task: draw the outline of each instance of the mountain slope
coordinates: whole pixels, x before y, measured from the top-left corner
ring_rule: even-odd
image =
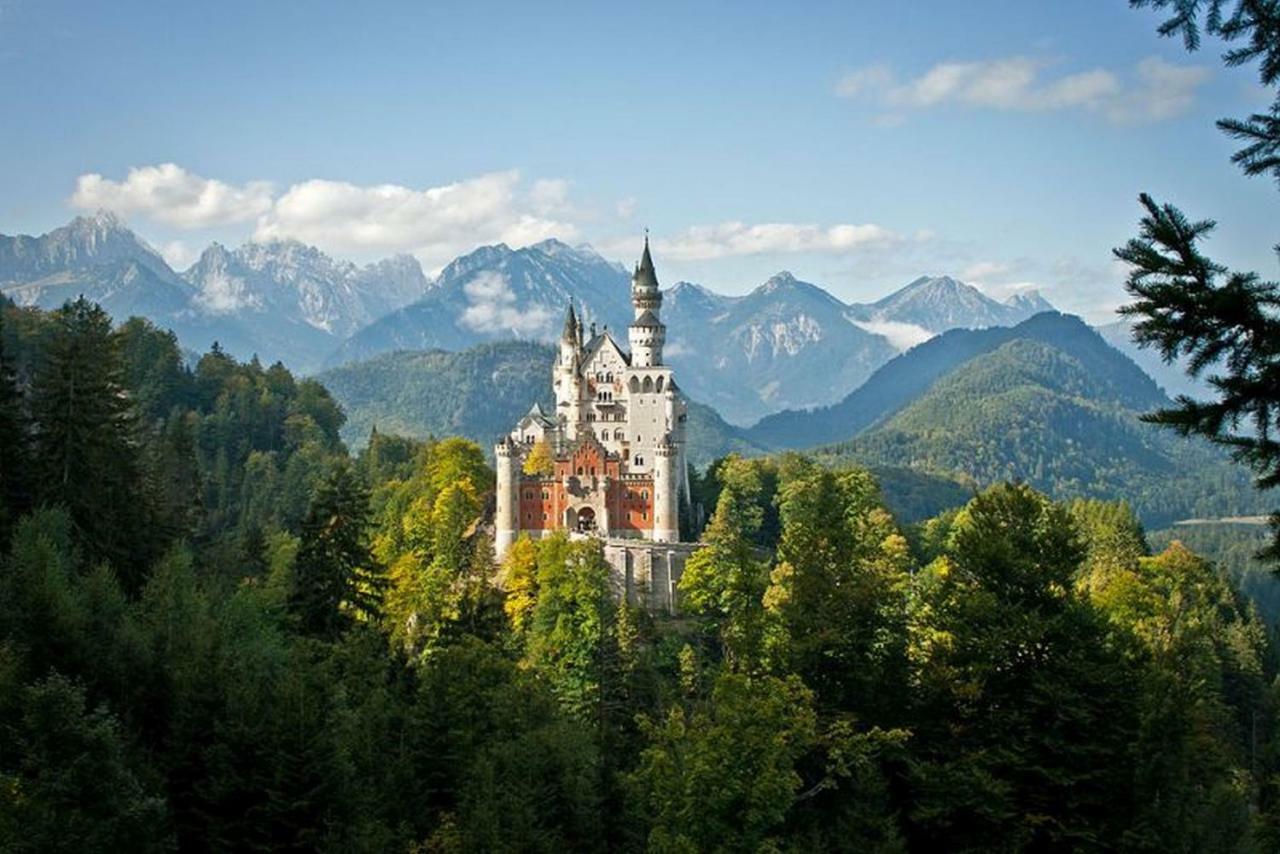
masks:
[[[668,324],[668,361],[676,368],[689,395],[712,405],[732,422],[747,423],[767,413],[790,407],[829,404],[860,384],[896,350],[884,337],[869,333],[844,320],[845,305],[820,287],[796,279],[784,271],[741,298],[722,298],[685,284],[673,289],[670,309],[664,303],[664,318]]]
[[[169,268],[160,256],[111,213],[101,212],[90,217],[78,217],[69,224],[37,237],[0,235],[0,291],[18,305],[55,308],[82,295],[102,305],[112,316],[124,318],[132,314],[172,319],[185,309],[192,296],[191,287]]]
[[[1186,359],[1179,359],[1167,364],[1156,349],[1139,347],[1134,341],[1132,335],[1132,324],[1127,320],[1122,319],[1115,322],[1097,327],[1097,331],[1109,344],[1132,360],[1172,397],[1185,394],[1193,397],[1204,398],[1212,393],[1207,383],[1186,374]]]
[[[918,328],[926,333],[936,334],[955,328],[977,329],[996,326],[1011,326],[1036,314],[1054,309],[1038,292],[1018,294],[1003,303],[991,298],[972,286],[947,276],[922,276],[895,292],[873,303],[850,305],[849,318],[869,329],[883,328],[886,323]]]
[[[819,452],[827,458],[851,458],[870,464],[896,464],[927,472],[960,472],[982,485],[1001,480],[1022,480],[1057,497],[1127,498],[1147,524],[1158,526],[1192,515],[1220,516],[1262,511],[1263,506],[1244,469],[1231,463],[1217,449],[1141,422],[1138,414],[1164,399],[1152,381],[1115,350],[1101,365],[1096,357],[1106,354],[1081,348],[1070,350],[1027,337],[1018,337],[975,357],[932,384],[927,391],[865,433]]]
[[[1115,374],[1115,382],[1129,389],[1132,396],[1131,405],[1137,408],[1158,406],[1162,398],[1158,389],[1134,364],[1123,359],[1079,318],[1046,311],[1015,326],[973,330],[951,330],[909,350],[884,364],[861,386],[834,406],[804,411],[785,411],[765,418],[744,432],[754,443],[776,448],[802,448],[846,440],[914,400],[935,382],[969,360],[1019,338],[1041,341],[1068,351],[1084,362],[1090,369],[1106,375]]]
[[[504,244],[480,248],[449,263],[422,298],[383,317],[346,340],[327,360],[331,366],[364,359],[385,352],[403,349],[421,350],[430,349],[460,350],[484,341],[511,339],[549,340],[558,329],[566,306],[572,297],[591,321],[623,328],[630,321],[629,278],[624,268],[601,258],[588,248],[575,249],[553,239],[514,251]]]
[[[47,277],[133,261],[156,272],[172,274],[168,266],[158,254],[124,225],[118,217],[105,210],[91,216],[79,216],[68,224],[38,237],[23,235],[12,236],[0,235],[0,285],[37,281]]]
[[[552,402],[550,378],[554,352],[550,346],[528,341],[500,341],[477,345],[460,352],[432,351],[400,351],[327,370],[316,378],[328,388],[347,414],[342,438],[353,448],[365,444],[372,428],[414,437],[459,435],[471,438],[487,449],[538,401],[550,411]],[[745,440],[710,407],[691,401],[688,425],[688,456],[697,467],[729,452],[757,453],[761,450]]]

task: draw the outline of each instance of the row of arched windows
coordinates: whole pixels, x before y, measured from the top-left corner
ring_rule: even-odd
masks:
[[[659,376],[655,379],[650,376],[645,376],[642,381],[637,377],[633,376],[629,382],[629,388],[632,393],[645,392],[645,393],[656,392],[660,393],[663,391],[665,379],[663,376]]]

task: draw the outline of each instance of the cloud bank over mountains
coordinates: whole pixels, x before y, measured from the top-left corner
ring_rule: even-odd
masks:
[[[80,175],[68,204],[83,211],[105,209],[190,231],[237,224],[252,224],[252,239],[259,242],[293,239],[339,254],[414,253],[429,271],[477,245],[504,243],[514,247],[528,246],[552,238],[577,242],[583,236],[578,220],[600,218],[573,202],[569,182],[558,178],[526,180],[517,169],[495,172],[422,190],[394,184],[364,185],[319,178],[299,182],[278,193],[269,181],[249,181],[239,186],[197,174],[173,163],[131,168],[121,181],[95,173]],[[703,260],[770,253],[849,253],[892,248],[908,238],[876,223],[751,223],[733,221],[692,226],[664,240],[664,255],[673,260]],[[189,249],[179,240],[164,244],[165,256],[177,261],[188,258]],[[634,215],[635,199],[624,199],[615,204],[616,219],[625,220]],[[634,236],[627,237],[626,252],[633,250]]]

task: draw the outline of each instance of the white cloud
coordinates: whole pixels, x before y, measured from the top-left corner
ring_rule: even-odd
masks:
[[[256,222],[253,239],[260,241],[293,238],[335,252],[369,253],[412,252],[430,269],[479,244],[502,242],[521,247],[553,236],[570,241],[580,236],[569,199],[570,184],[560,179],[541,179],[526,184],[516,170],[492,173],[440,186],[418,189],[392,184],[366,186],[324,179],[303,180],[276,196],[269,181],[254,181],[238,187],[191,173],[173,163],[131,169],[123,181],[114,181],[96,173],[79,176],[69,204],[78,209],[106,209],[125,214],[140,214],[163,223],[191,230],[242,222]]]
[[[1209,70],[1199,66],[1176,66],[1154,57],[1142,60],[1129,74],[1098,68],[1054,77],[1049,72],[1053,62],[1039,58],[1017,56],[992,60],[938,63],[916,78],[902,80],[886,65],[874,65],[847,73],[835,86],[838,97],[870,99],[892,111],[874,119],[879,126],[889,126],[901,120],[902,110],[928,108],[950,104],[972,108],[1011,111],[1043,111],[1075,109],[1099,112],[1114,123],[1154,122],[1180,115],[1192,105],[1197,87],[1207,79]]]
[[[885,64],[877,64],[846,73],[838,82],[836,88],[836,94],[842,97],[858,97],[869,92],[876,92],[892,85],[894,81],[894,76],[891,68]]]
[[[1177,66],[1151,56],[1139,63],[1137,69],[1137,86],[1113,101],[1108,108],[1109,117],[1117,123],[1132,124],[1165,120],[1185,113],[1193,103],[1196,89],[1209,78],[1209,68],[1194,66]]]
[[[161,255],[171,268],[178,270],[186,269],[197,259],[198,253],[184,242],[179,240],[174,240],[163,244],[158,247]]]
[[[141,214],[160,222],[184,228],[201,228],[251,220],[265,213],[272,205],[272,191],[269,182],[254,181],[238,187],[191,173],[172,162],[159,165],[131,168],[123,181],[114,181],[96,173],[82,175],[77,179],[76,188],[70,199],[71,207],[91,210],[106,209],[123,214]]]
[[[960,272],[960,278],[967,282],[982,283],[994,277],[1001,277],[1007,275],[1010,271],[1010,265],[1006,263],[993,261],[979,261],[969,265]]]
[[[259,221],[254,237],[258,240],[293,238],[334,251],[411,251],[430,267],[478,244],[502,242],[521,247],[553,236],[570,241],[578,236],[577,227],[555,216],[566,205],[567,185],[560,181],[536,181],[528,190],[522,185],[519,173],[513,170],[421,190],[391,184],[363,186],[343,182],[315,179],[291,186]]]
[[[634,197],[626,197],[616,202],[615,211],[619,219],[628,220],[634,216],[638,205],[638,200]]]
[[[503,275],[493,272],[483,272],[465,284],[464,289],[469,304],[459,320],[462,324],[475,331],[485,333],[511,332],[522,337],[546,337],[551,331],[552,312],[544,306],[533,304],[520,308],[507,280]]]
[[[689,355],[697,355],[696,348],[692,348],[686,345],[683,341],[677,340],[666,341],[663,348],[664,356],[668,358],[680,358]]]
[[[901,240],[900,236],[886,228],[873,224],[839,224],[826,227],[810,224],[778,223],[748,224],[740,222],[727,222],[715,225],[695,226],[675,236],[662,241],[662,252],[664,256],[682,260],[697,260],[775,252],[843,252],[893,245]]]
[[[853,325],[872,333],[883,336],[898,350],[903,351],[931,339],[935,334],[920,326],[908,323],[891,321],[864,321],[852,320]]]

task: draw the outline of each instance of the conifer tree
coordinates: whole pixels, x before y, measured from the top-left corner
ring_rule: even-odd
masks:
[[[348,464],[338,464],[316,490],[298,532],[301,543],[296,559],[289,607],[303,633],[333,641],[356,621],[376,619],[380,614],[385,580],[370,550],[368,539],[369,517],[369,494]]]
[[[139,588],[145,568],[159,551],[142,476],[135,416],[122,381],[122,367],[109,316],[100,307],[81,298],[55,311],[53,329],[35,380],[32,405],[36,431],[40,500],[66,507],[92,556],[109,561],[130,590]]]
[[[1126,286],[1136,300],[1121,311],[1136,320],[1134,337],[1140,344],[1156,347],[1166,360],[1187,356],[1189,374],[1206,376],[1213,395],[1209,401],[1179,395],[1175,406],[1155,412],[1149,419],[1186,435],[1199,434],[1230,448],[1238,460],[1248,463],[1257,475],[1260,489],[1280,487],[1280,328],[1280,284],[1261,280],[1256,273],[1231,271],[1202,254],[1199,243],[1215,228],[1211,220],[1191,220],[1171,204],[1160,204],[1144,193],[1139,198],[1145,211],[1139,236],[1114,252],[1132,267]],[[1260,83],[1278,89],[1270,111],[1218,122],[1219,129],[1246,144],[1231,158],[1248,176],[1270,175],[1280,184],[1280,16],[1280,2],[1260,0],[1131,0],[1131,6],[1171,10],[1173,14],[1158,29],[1163,36],[1181,36],[1187,50],[1197,50],[1204,32],[1236,46],[1224,53],[1225,64],[1236,66],[1258,61]],[[1265,555],[1280,562],[1280,515],[1272,515],[1274,538]]]
[[[0,546],[7,540],[8,531],[18,516],[29,507],[31,495],[29,445],[29,429],[22,396],[12,362],[6,350],[3,333],[4,311],[0,304]]]

